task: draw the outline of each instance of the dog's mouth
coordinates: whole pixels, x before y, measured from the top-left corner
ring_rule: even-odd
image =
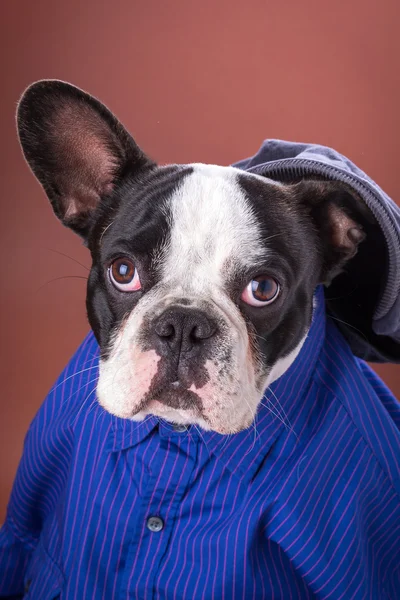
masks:
[[[150,412],[152,408],[156,407],[165,410],[171,410],[188,411],[199,416],[203,416],[202,403],[200,398],[196,392],[192,389],[188,388],[186,384],[179,380],[174,380],[151,390],[141,402],[134,414],[144,410]]]
[[[134,413],[131,417],[132,421],[141,420],[146,416],[151,415],[157,417],[174,424],[187,426],[200,421],[207,425],[208,420],[199,407],[192,402],[192,393],[184,389],[181,385],[175,386],[170,389],[165,389],[157,395],[154,395],[143,403]],[[186,398],[187,407],[183,407],[183,401]]]

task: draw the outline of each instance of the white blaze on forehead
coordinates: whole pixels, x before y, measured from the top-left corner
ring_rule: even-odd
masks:
[[[170,243],[164,257],[163,270],[163,281],[175,281],[182,286],[185,291],[189,289],[205,292],[208,287],[215,285],[219,287],[223,284],[222,274],[227,261],[233,260],[234,264],[246,266],[254,263],[265,254],[262,242],[260,228],[251,206],[238,181],[239,170],[229,167],[195,164],[193,173],[186,177],[172,197],[170,202],[171,234]]]

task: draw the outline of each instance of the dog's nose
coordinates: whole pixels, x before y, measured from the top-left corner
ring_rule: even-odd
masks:
[[[156,343],[158,348],[162,354],[169,353],[184,353],[195,352],[204,346],[205,342],[211,338],[217,331],[217,323],[209,317],[203,312],[196,309],[179,306],[180,307],[169,307],[159,316],[154,325],[154,331],[156,335]]]

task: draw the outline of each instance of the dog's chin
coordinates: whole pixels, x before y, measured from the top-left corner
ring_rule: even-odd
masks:
[[[143,421],[147,416],[152,415],[160,418],[173,424],[184,425],[200,424],[200,420],[205,423],[207,422],[201,417],[196,409],[188,409],[174,408],[163,403],[156,399],[153,399],[146,403],[146,406],[131,416],[132,421]]]
[[[242,422],[231,423],[215,421],[205,414],[201,413],[200,409],[196,408],[175,408],[163,403],[156,399],[150,399],[146,405],[130,417],[130,420],[137,422],[143,421],[149,416],[155,416],[173,425],[198,426],[205,431],[212,431],[224,435],[230,435],[248,429],[253,423],[253,418],[247,418]]]
[[[184,425],[188,427],[192,425],[201,427],[205,431],[213,431],[222,435],[229,435],[234,434],[249,428],[252,424],[253,420],[245,423],[227,426],[223,424],[212,424],[208,419],[201,416],[193,410],[189,409],[175,409],[165,405],[156,400],[152,400],[145,409],[138,412],[129,419],[136,422],[142,421],[149,415],[155,416],[173,425]]]

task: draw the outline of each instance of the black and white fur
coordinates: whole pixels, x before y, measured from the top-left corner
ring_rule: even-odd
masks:
[[[49,80],[35,83],[25,91],[18,108],[18,130],[25,157],[47,193],[57,217],[82,237],[93,256],[87,291],[87,316],[102,351],[97,392],[99,403],[113,415],[139,421],[150,413],[175,423],[194,424],[227,435],[251,426],[265,388],[287,370],[301,350],[311,323],[314,291],[319,283],[329,283],[355,253],[363,235],[357,216],[359,200],[351,189],[341,184],[324,181],[300,181],[284,184],[233,168],[201,164],[157,166],[139,147],[108,109],[93,97],[67,83]],[[251,280],[265,274],[279,282],[280,291],[275,301],[265,306],[251,306],[242,300],[242,293]],[[110,265],[117,257],[129,257],[140,275],[141,289],[130,292],[118,290],[110,280]]]

